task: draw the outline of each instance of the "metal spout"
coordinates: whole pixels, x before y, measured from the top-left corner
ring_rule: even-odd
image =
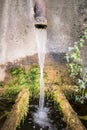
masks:
[[[39,29],[42,29],[47,28],[47,24],[46,13],[46,9],[45,0],[35,0],[34,13],[35,11],[35,27]]]

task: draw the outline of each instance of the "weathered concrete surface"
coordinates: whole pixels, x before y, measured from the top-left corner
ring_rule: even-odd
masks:
[[[33,17],[32,10],[32,3],[29,2],[31,1],[22,0],[24,1],[18,0],[13,1],[11,0],[4,0],[3,3],[4,3],[1,9],[2,10],[1,12],[2,18],[0,20],[1,21],[0,28],[1,28],[0,33],[0,47],[1,45],[0,54],[0,64],[3,64],[8,61],[12,61],[21,57],[24,57],[29,54],[30,55],[36,53],[36,47],[35,40],[33,43],[34,33],[34,27],[32,22],[32,18],[31,17]],[[1,3],[3,1],[0,1],[0,5]],[[31,13],[31,16],[30,15]]]
[[[3,20],[1,17],[0,21],[2,21],[0,25],[1,28],[3,23],[6,24],[5,27],[6,28],[4,33],[5,40],[4,47],[2,46],[1,48],[0,55],[2,55],[2,51],[4,50],[4,55],[3,53],[5,59],[2,63],[1,61],[0,64],[1,64],[6,61],[12,61],[17,59],[20,58],[37,53],[37,48],[35,38],[35,32],[33,22],[33,8],[32,1],[30,0],[14,0],[16,1],[8,0],[4,0],[3,3],[5,3],[9,4],[8,7],[9,9],[3,8],[4,5],[7,6],[7,5],[3,4],[1,10],[1,16],[2,14],[5,15],[2,12],[7,12],[6,16],[3,16]],[[78,28],[77,24],[78,20],[77,5],[75,1],[75,0],[53,0],[55,1],[46,0],[47,8],[47,13],[48,27],[47,32],[48,30],[48,36],[47,51],[57,53],[66,51],[68,46],[77,38],[78,34],[78,32],[77,34]],[[2,0],[0,1],[0,5],[2,4]],[[0,58],[3,59],[3,56]],[[7,21],[7,22],[4,21],[8,20]],[[2,44],[1,42],[0,45]]]
[[[2,13],[4,5],[4,1],[6,0],[1,0],[0,3],[0,25],[1,25]],[[1,29],[1,28],[0,27],[0,29]]]
[[[81,35],[82,30],[87,27],[87,0],[79,0],[78,5],[78,10],[79,18],[79,22],[80,34],[78,35]],[[87,39],[86,42],[82,50],[82,60],[83,64],[87,67]]]
[[[75,41],[78,36],[78,19],[77,6],[75,0],[71,1],[73,0],[55,0],[50,2],[50,0],[47,0],[47,10],[48,26],[48,45],[47,47],[49,51],[58,53],[61,52],[66,52],[66,51],[69,45],[70,46],[73,42],[74,41]]]
[[[11,62],[22,59],[23,58],[28,57],[26,63],[33,63],[33,59],[34,59],[37,52],[37,47],[35,37],[34,19],[33,21],[34,12],[33,9],[34,5],[34,1],[30,0],[0,0],[0,65],[4,64],[7,62]],[[77,40],[81,33],[81,30],[86,26],[87,20],[87,10],[86,6],[87,4],[87,0],[78,0],[80,1],[74,0],[57,0],[49,1],[51,0],[46,0],[47,10],[47,14],[48,26],[47,30],[48,34],[47,51],[49,54],[46,58],[46,65],[52,64],[57,64],[61,58],[59,58],[61,54],[64,54],[67,50],[70,45],[74,46],[73,45],[73,42]],[[87,45],[85,45],[83,52],[83,61],[86,66],[87,64],[87,56],[86,58],[87,53],[86,48],[87,50]],[[62,55],[62,62],[66,63],[65,62],[63,56],[65,55]]]

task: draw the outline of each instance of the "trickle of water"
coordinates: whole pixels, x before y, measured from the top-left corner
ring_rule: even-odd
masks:
[[[46,29],[36,29],[36,38],[38,53],[38,60],[40,68],[40,92],[39,105],[39,109],[42,110],[44,106],[44,80],[43,73],[44,67],[45,57],[46,49],[47,37],[47,33]]]

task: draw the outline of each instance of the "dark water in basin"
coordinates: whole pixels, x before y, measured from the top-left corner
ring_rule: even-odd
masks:
[[[72,107],[78,115],[79,116],[87,116],[87,100],[82,104],[78,102],[76,102],[72,100],[71,102],[70,100],[70,103]],[[86,128],[87,130],[87,120],[80,119],[83,124]]]
[[[37,112],[38,108],[38,104],[37,106],[38,102],[36,105],[36,102],[30,104],[29,113],[24,122],[24,125],[21,124],[20,128],[17,128],[17,130],[67,130],[66,126],[67,128],[67,126],[65,122],[64,121],[63,115],[61,111],[62,110],[55,109],[59,107],[55,106],[53,101],[49,100],[47,101],[46,99],[45,104],[45,108],[44,108],[47,112],[48,119],[45,119],[41,125],[37,123],[34,122],[34,113]]]

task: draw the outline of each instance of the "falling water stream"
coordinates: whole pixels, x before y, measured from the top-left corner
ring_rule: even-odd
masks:
[[[40,94],[39,105],[39,109],[42,110],[43,110],[44,104],[44,80],[43,73],[44,67],[45,57],[46,49],[47,37],[47,33],[46,29],[36,29],[36,37],[38,52],[38,58],[40,69]]]
[[[38,60],[40,68],[40,94],[39,103],[39,107],[37,113],[34,114],[34,118],[35,122],[43,126],[47,124],[45,123],[49,120],[48,119],[47,115],[48,109],[44,107],[44,76],[43,72],[44,68],[45,57],[46,49],[47,37],[47,33],[46,29],[37,29],[37,27],[35,31],[36,33],[36,38],[38,53]]]

